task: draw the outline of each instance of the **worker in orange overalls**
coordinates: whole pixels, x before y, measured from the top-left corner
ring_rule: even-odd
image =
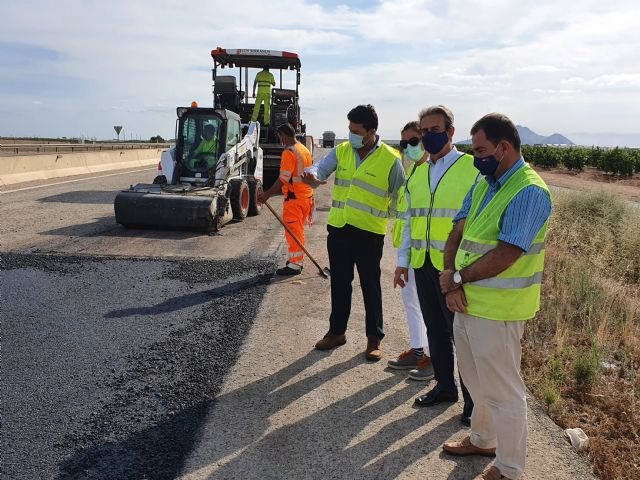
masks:
[[[282,154],[279,177],[275,182],[262,196],[263,202],[281,190],[284,196],[283,209],[283,220],[302,244],[304,244],[304,224],[306,219],[310,224],[314,208],[313,188],[302,182],[301,176],[305,169],[313,164],[312,154],[303,144],[296,140],[294,128],[290,124],[286,123],[281,125],[276,129],[281,143],[285,148]],[[285,229],[285,235],[288,245],[288,259],[286,266],[277,270],[277,275],[298,275],[302,272],[304,254],[302,249]]]

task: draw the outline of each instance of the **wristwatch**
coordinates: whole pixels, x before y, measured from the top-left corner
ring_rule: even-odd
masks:
[[[457,285],[461,285],[463,282],[462,277],[460,271],[455,271],[453,274],[453,282]]]

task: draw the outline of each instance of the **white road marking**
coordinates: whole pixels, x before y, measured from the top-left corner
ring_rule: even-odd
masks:
[[[28,187],[5,191],[0,191],[0,195],[3,194],[13,193],[23,191],[65,184],[95,179],[108,177],[149,171],[154,169],[144,169],[142,170],[138,170],[116,173],[85,178],[53,183]]]

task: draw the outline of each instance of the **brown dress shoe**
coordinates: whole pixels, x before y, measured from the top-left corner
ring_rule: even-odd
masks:
[[[453,455],[460,456],[478,455],[488,457],[496,457],[495,448],[481,448],[472,444],[470,440],[470,436],[466,436],[463,440],[444,443],[442,447],[444,451]]]
[[[483,473],[474,478],[474,480],[511,480],[503,475],[502,475],[499,469],[495,465],[491,465],[485,469]]]
[[[329,350],[334,348],[338,346],[344,345],[346,342],[346,335],[342,334],[343,335],[338,335],[327,333],[321,340],[316,343],[315,348],[319,350]]]
[[[365,352],[365,356],[367,360],[372,361],[376,361],[380,360],[382,356],[382,352],[380,346],[381,341],[378,337],[370,336],[368,339],[367,347]]]

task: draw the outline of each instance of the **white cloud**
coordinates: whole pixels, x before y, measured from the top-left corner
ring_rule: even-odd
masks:
[[[308,130],[317,135],[328,129],[346,131],[346,112],[357,103],[372,103],[379,109],[382,135],[396,137],[400,127],[423,107],[437,102],[451,106],[458,120],[458,137],[463,138],[474,120],[488,111],[504,111],[518,123],[542,131],[589,131],[600,127],[591,120],[594,116],[610,118],[609,126],[623,133],[634,133],[638,127],[629,121],[640,109],[640,66],[636,56],[640,48],[640,31],[635,25],[640,9],[633,0],[594,1],[506,0],[382,0],[363,9],[351,5],[329,8],[319,2],[286,0],[275,5],[256,0],[243,1],[241,10],[223,0],[190,4],[174,1],[151,1],[99,3],[77,0],[54,3],[35,0],[0,7],[0,15],[6,20],[0,33],[0,44],[19,43],[47,47],[61,56],[55,60],[4,68],[0,75],[0,109],[18,110],[14,117],[0,120],[0,131],[24,129],[26,135],[37,125],[38,132],[72,136],[75,129],[93,129],[89,134],[99,136],[113,124],[132,122],[146,136],[172,134],[176,107],[196,100],[203,105],[211,104],[210,50],[218,46],[229,48],[264,48],[299,52],[303,65],[301,103]],[[5,84],[46,82],[49,77],[72,86],[64,98],[36,88],[10,92]]]

